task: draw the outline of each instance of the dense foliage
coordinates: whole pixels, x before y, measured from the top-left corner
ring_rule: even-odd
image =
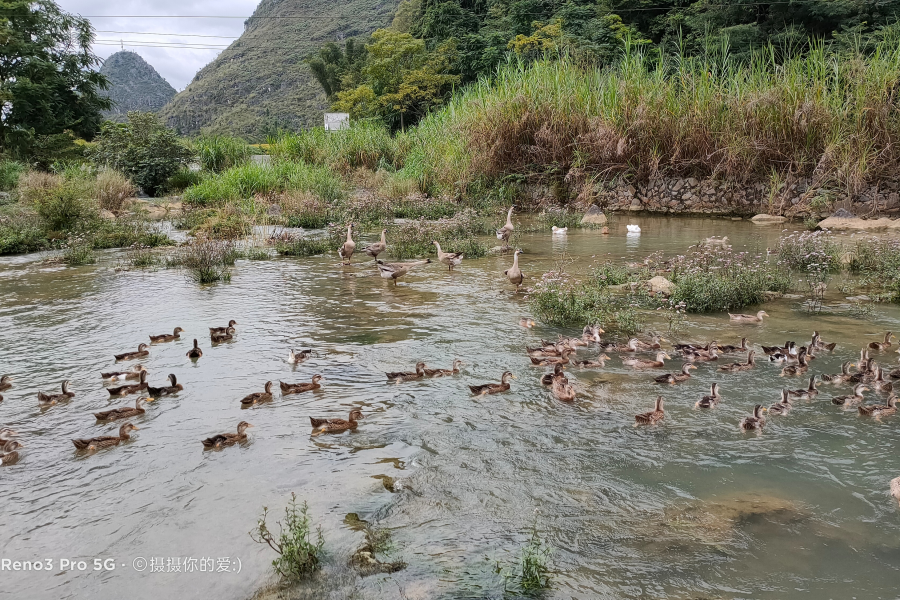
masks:
[[[153,196],[164,189],[168,180],[183,167],[191,157],[192,153],[182,142],[173,130],[166,128],[153,113],[130,112],[128,116],[128,122],[119,124],[108,122],[104,124],[95,146],[90,152],[90,156],[94,162],[123,172],[148,195]]]
[[[65,12],[51,0],[0,0],[0,122],[0,152],[14,154],[27,159],[34,145],[41,137],[60,135],[67,129],[86,139],[93,137],[102,122],[101,111],[110,108],[110,101],[100,94],[107,84],[106,79],[93,68],[100,62],[90,49],[94,33],[89,21]]]

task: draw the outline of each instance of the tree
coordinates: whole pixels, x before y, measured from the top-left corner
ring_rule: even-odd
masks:
[[[64,12],[51,0],[0,0],[0,152],[27,155],[35,137],[59,135],[67,130],[82,138],[91,139],[97,132],[103,119],[100,112],[111,107],[111,101],[98,93],[109,86],[106,78],[93,69],[100,61],[89,49],[93,40],[93,30],[88,20]]]
[[[138,112],[128,112],[128,123],[119,124],[107,121],[103,125],[95,145],[89,156],[95,163],[113,168],[122,172],[126,175],[148,195],[154,196],[163,189],[168,179],[184,166],[192,157],[190,150],[181,143],[174,130],[166,128],[154,113]]]

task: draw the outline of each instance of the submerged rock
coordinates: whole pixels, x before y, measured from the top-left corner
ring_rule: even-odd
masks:
[[[831,216],[818,223],[818,227],[822,229],[841,230],[862,230],[860,231],[887,229],[895,229],[900,228],[900,220],[894,221],[888,218],[874,219],[867,220],[855,217],[851,218],[837,217]]]
[[[608,221],[607,217],[600,208],[593,204],[587,211],[581,220],[581,224],[606,225]]]
[[[759,224],[774,224],[786,222],[787,218],[782,216],[776,215],[762,214],[758,214],[750,219],[752,223]]]

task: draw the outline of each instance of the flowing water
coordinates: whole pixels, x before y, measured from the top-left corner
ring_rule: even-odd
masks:
[[[567,370],[580,395],[571,405],[555,401],[538,379],[547,370],[530,366],[522,347],[572,331],[540,326],[528,330],[517,325],[528,306],[502,277],[511,256],[466,260],[454,274],[432,263],[394,285],[380,278],[369,260],[357,254],[351,267],[340,267],[336,256],[237,263],[232,283],[198,287],[177,270],[114,272],[123,254],[109,251],[96,266],[70,268],[42,263],[34,255],[0,260],[0,372],[16,376],[0,407],[0,425],[16,428],[25,447],[20,462],[0,469],[2,559],[51,562],[50,571],[0,571],[0,596],[24,598],[246,598],[270,581],[272,551],[247,536],[265,505],[277,519],[293,491],[306,500],[325,533],[329,566],[340,565],[363,539],[346,517],[351,512],[392,531],[395,558],[409,563],[405,571],[358,581],[362,598],[500,598],[503,584],[494,566],[514,564],[533,524],[553,550],[553,598],[896,598],[900,584],[900,511],[887,492],[890,479],[899,475],[900,416],[869,420],[830,404],[831,387],[783,417],[771,417],[762,435],[741,433],[737,423],[757,403],[772,404],[782,387],[803,388],[806,379],[781,380],[778,366],[761,361],[753,371],[724,375],[703,364],[688,383],[660,388],[649,373],[624,369],[616,356],[603,370]],[[543,233],[522,235],[521,267],[531,281],[567,255],[572,273],[606,257],[636,262],[655,250],[676,253],[706,236],[727,234],[736,247],[761,251],[774,245],[781,229],[725,220],[636,217],[644,233],[626,238],[622,220],[607,238],[594,231],[572,231],[562,240]],[[795,299],[768,303],[770,318],[761,325],[732,325],[723,314],[691,316],[680,339],[775,345],[789,338],[802,342],[816,328],[839,348],[812,361],[812,373],[833,373],[885,330],[900,330],[900,310],[882,304],[866,319],[835,310],[810,316]],[[128,444],[91,454],[76,454],[70,439],[112,434],[118,425],[96,424],[91,412],[132,403],[135,396],[109,400],[98,373],[114,369],[112,356],[178,326],[186,330],[180,341],[155,345],[144,363],[155,386],[173,372],[186,390],[149,404]],[[325,376],[322,389],[242,410],[239,399],[276,381],[308,381],[316,372]],[[399,384],[387,383],[382,372],[410,369],[419,360],[446,369],[457,356],[466,363],[458,376]],[[312,437],[307,416],[344,417],[355,406],[367,415],[355,432]],[[253,424],[250,443],[218,451],[202,451],[201,438],[234,428],[241,419]],[[505,369],[517,375],[508,394],[472,398],[466,385],[495,381]],[[667,419],[658,427],[635,428],[633,414],[649,410],[658,392],[666,398]],[[69,378],[76,398],[42,412],[35,397],[38,390],[53,391]],[[231,320],[238,322],[235,340],[211,348],[206,329]],[[724,400],[717,409],[702,412],[692,407],[713,381],[720,381]],[[319,354],[301,365],[287,364],[288,348],[312,348]],[[184,356],[196,336],[205,354],[195,365]],[[60,559],[85,560],[86,570],[60,568]],[[893,368],[898,355],[884,352],[879,361]],[[826,305],[843,303],[841,294],[829,292]],[[647,327],[666,328],[654,313]]]

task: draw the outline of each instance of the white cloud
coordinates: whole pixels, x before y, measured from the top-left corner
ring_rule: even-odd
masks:
[[[180,91],[191,81],[198,70],[213,60],[222,48],[178,48],[157,46],[177,44],[206,47],[227,45],[243,33],[243,19],[195,18],[125,18],[121,15],[196,15],[249,17],[258,4],[258,0],[123,0],[113,2],[107,0],[57,0],[61,8],[71,13],[89,16],[96,31],[95,53],[104,59],[120,49],[119,40],[124,41],[124,47],[138,53],[149,63],[175,88]],[[194,37],[199,35],[223,37]]]

